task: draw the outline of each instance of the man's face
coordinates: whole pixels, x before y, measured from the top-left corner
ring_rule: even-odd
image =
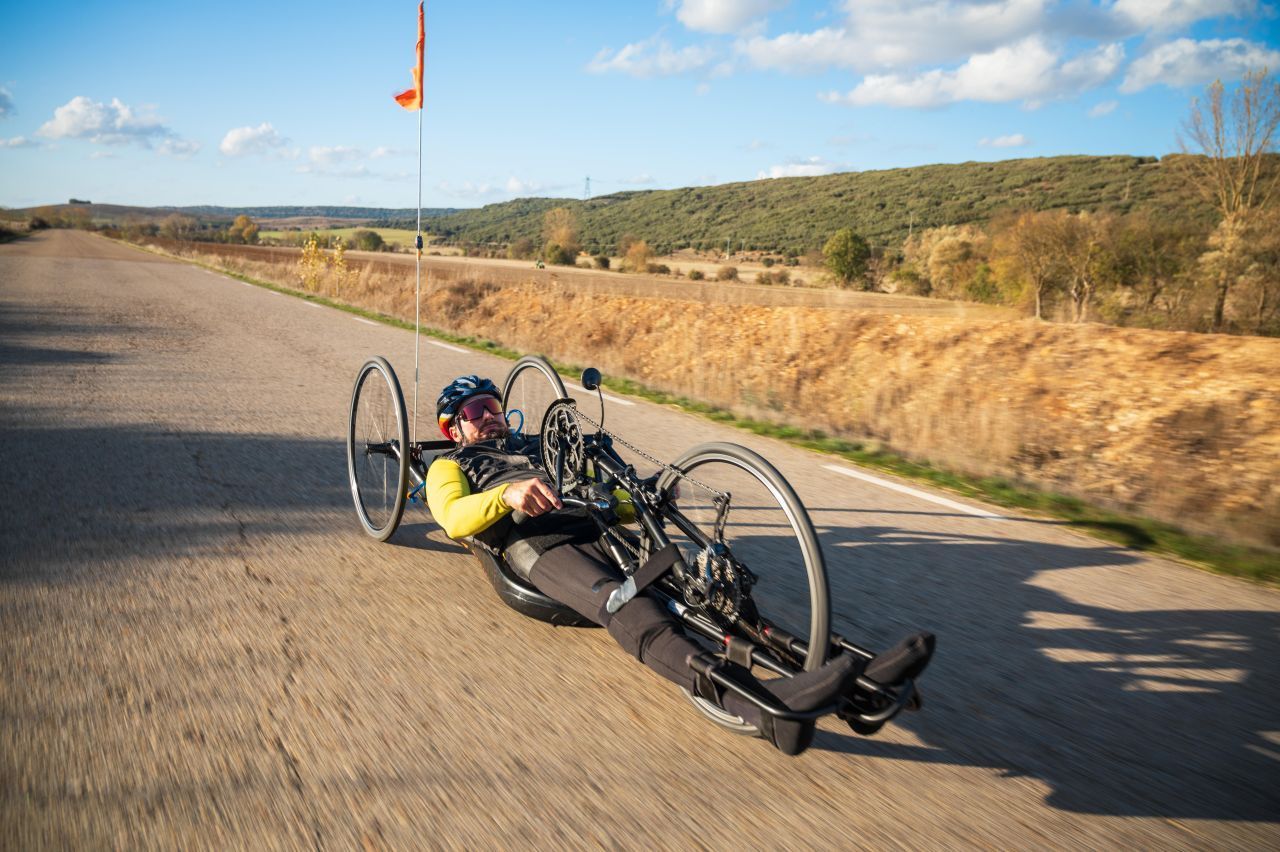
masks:
[[[488,395],[477,395],[466,400],[450,425],[450,434],[458,444],[465,446],[481,441],[504,438],[510,433],[499,399]]]

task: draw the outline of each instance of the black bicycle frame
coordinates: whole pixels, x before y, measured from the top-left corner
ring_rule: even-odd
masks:
[[[893,690],[861,675],[854,681],[864,693],[879,699],[882,706],[873,713],[857,713],[843,702],[805,712],[791,711],[768,696],[746,686],[725,673],[718,658],[706,653],[689,661],[694,670],[724,689],[730,690],[761,710],[771,728],[773,720],[811,721],[834,712],[853,717],[868,725],[881,725],[918,700],[914,682],[909,678]],[[704,533],[670,501],[657,501],[650,505],[649,481],[640,479],[633,468],[614,451],[608,436],[597,434],[584,441],[584,453],[594,465],[599,481],[628,491],[632,495],[636,518],[657,551],[671,542],[662,527],[662,520],[670,521],[701,548],[711,543]],[[670,575],[658,579],[648,589],[690,630],[715,644],[728,646],[733,638],[723,627],[684,601],[681,585],[689,567],[681,555],[670,570]],[[789,664],[785,658],[807,660],[808,643],[767,622],[760,631],[750,629],[750,663],[782,676],[796,675],[802,667]],[[423,453],[454,449],[457,445],[451,440],[413,442],[409,446],[409,474],[413,492],[425,487],[427,465],[423,460]],[[875,653],[832,633],[831,644],[869,661]],[[637,567],[616,546],[608,548],[618,568],[629,576]],[[366,453],[385,453],[399,459],[400,451],[396,442],[366,445]],[[582,500],[587,515],[599,520],[591,506]],[[606,539],[613,534],[604,524],[600,524]]]

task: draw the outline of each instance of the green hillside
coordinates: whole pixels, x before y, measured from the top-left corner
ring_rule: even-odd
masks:
[[[1008,209],[1105,209],[1121,213],[1142,209],[1156,214],[1209,219],[1211,214],[1169,167],[1174,158],[1076,156],[944,165],[756,181],[682,189],[618,193],[583,201],[560,199],[521,199],[432,218],[431,231],[451,240],[502,244],[524,237],[539,240],[544,211],[566,205],[577,213],[582,241],[589,250],[612,249],[625,234],[645,239],[661,251],[690,245],[709,248],[732,240],[733,246],[781,251],[817,248],[840,227],[851,227],[877,245],[899,245],[911,229],[984,221]]]

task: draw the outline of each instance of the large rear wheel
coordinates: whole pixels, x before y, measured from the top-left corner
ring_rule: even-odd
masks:
[[[538,435],[547,409],[557,400],[567,396],[567,392],[561,379],[549,362],[540,356],[524,356],[515,364],[503,384],[502,403],[513,432],[519,432],[529,438]]]
[[[667,532],[683,551],[686,562],[699,578],[703,591],[691,594],[708,618],[728,632],[758,639],[767,628],[774,637],[784,632],[804,642],[804,649],[773,652],[786,669],[814,670],[827,661],[830,643],[830,605],[825,563],[813,524],[794,490],[777,469],[757,453],[738,445],[720,442],[698,445],[671,465],[685,476],[668,471],[659,479],[659,491],[668,495],[678,486]],[[741,732],[754,732],[754,728],[709,702],[690,695],[696,707],[716,723]]]
[[[364,364],[357,376],[350,405],[347,450],[349,482],[357,514],[365,531],[379,541],[386,541],[395,531],[402,517],[406,502],[409,465],[409,446],[408,423],[404,399],[397,377],[389,363],[383,357],[374,357]]]

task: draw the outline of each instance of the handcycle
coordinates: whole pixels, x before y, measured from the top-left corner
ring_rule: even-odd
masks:
[[[654,597],[681,621],[687,631],[715,648],[689,660],[700,681],[723,694],[728,690],[760,709],[760,726],[727,712],[702,689],[684,694],[705,717],[735,732],[769,738],[775,720],[808,722],[834,713],[860,735],[871,735],[904,710],[919,710],[922,698],[913,677],[885,685],[861,674],[836,703],[805,712],[794,711],[733,676],[736,666],[769,679],[816,669],[838,652],[873,661],[875,653],[830,630],[830,598],[823,555],[813,524],[795,491],[771,463],[747,447],[720,442],[697,445],[668,465],[604,429],[604,402],[598,370],[588,369],[582,375],[583,388],[600,396],[600,421],[582,412],[549,362],[535,355],[516,362],[502,386],[502,403],[513,432],[522,433],[535,422],[542,464],[554,481],[565,512],[592,519],[598,526],[600,547],[617,569],[620,585],[606,604],[612,613],[642,591]],[[385,359],[376,356],[361,366],[350,403],[347,443],[348,478],[357,514],[366,533],[383,542],[393,535],[409,502],[421,502],[428,468],[435,456],[455,448],[452,441],[410,441],[404,397],[393,369]],[[482,565],[499,598],[518,612],[558,626],[596,626],[573,610],[539,592],[501,553],[470,539],[463,542]],[[635,523],[619,524],[619,494],[626,495]],[[643,474],[619,452],[619,444],[652,468]]]

